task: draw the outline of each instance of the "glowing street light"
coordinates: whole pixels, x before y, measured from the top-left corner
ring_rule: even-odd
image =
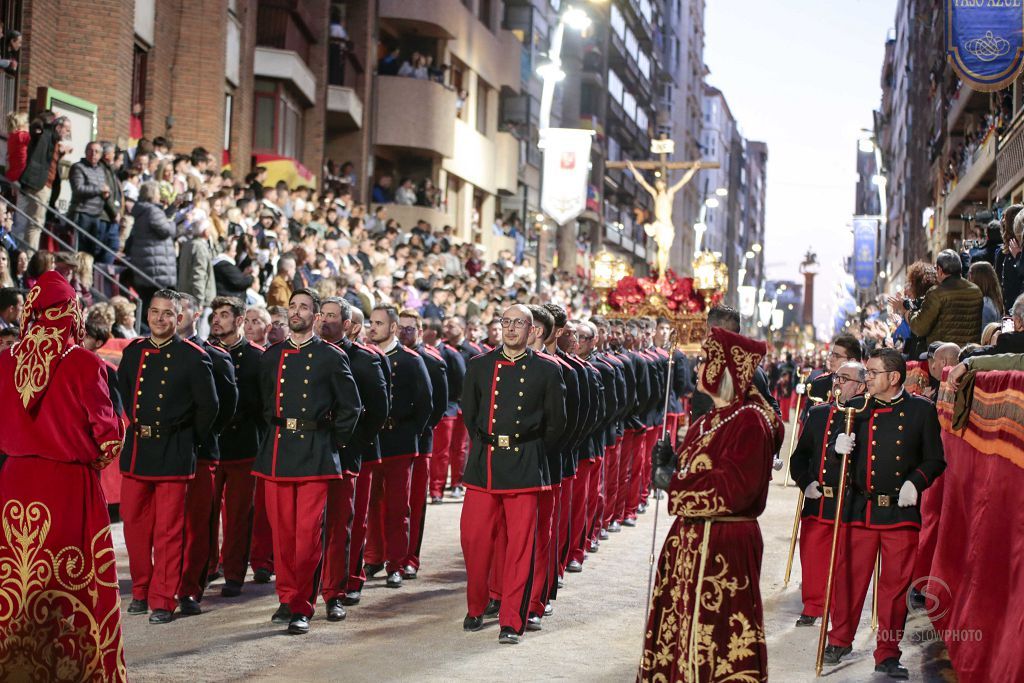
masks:
[[[723,187],[724,188],[718,188],[715,190],[715,194],[720,197],[724,197],[728,196],[728,189]]]
[[[710,196],[705,201],[705,205],[709,208],[715,208],[719,207],[720,203],[718,199],[714,196]]]

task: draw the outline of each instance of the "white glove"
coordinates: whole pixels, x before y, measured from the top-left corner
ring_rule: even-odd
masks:
[[[795,392],[799,395],[801,395],[805,394],[806,389],[804,383],[798,383],[795,388]]]
[[[909,507],[917,505],[919,495],[915,485],[909,480],[903,483],[900,490],[898,500],[898,507]]]
[[[783,462],[782,458],[776,455],[773,461],[773,471],[780,471],[783,467]]]
[[[847,455],[852,452],[855,446],[855,434],[841,434],[836,438],[835,449],[836,454]]]
[[[805,499],[814,500],[821,498],[823,494],[820,488],[819,482],[814,481],[805,488],[804,495]]]

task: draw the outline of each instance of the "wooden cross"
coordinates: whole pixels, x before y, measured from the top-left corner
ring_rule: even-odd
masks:
[[[671,162],[667,159],[674,151],[674,141],[664,136],[651,141],[651,152],[659,156],[659,160],[653,160],[633,161],[633,167],[642,170],[659,170],[662,179],[668,182],[668,171],[689,169],[696,165],[697,161],[679,161]],[[622,169],[628,166],[629,161],[606,161],[605,168]],[[700,169],[710,169],[721,168],[717,162],[710,162],[700,161]]]

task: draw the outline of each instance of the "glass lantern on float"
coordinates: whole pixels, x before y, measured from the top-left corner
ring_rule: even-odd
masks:
[[[728,285],[728,270],[726,266],[714,252],[708,251],[701,251],[693,261],[694,287],[704,298],[706,306],[710,307],[711,298],[717,292],[724,292]]]
[[[597,254],[594,260],[591,281],[591,286],[599,293],[600,299],[599,312],[603,315],[608,313],[609,307],[607,302],[608,294],[615,286],[617,282],[628,274],[628,264],[620,257],[607,250],[603,250]]]

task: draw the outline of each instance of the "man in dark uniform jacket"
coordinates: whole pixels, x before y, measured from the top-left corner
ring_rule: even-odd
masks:
[[[369,486],[367,482],[365,495],[357,501],[356,483],[363,464],[380,462],[379,432],[387,420],[390,408],[389,374],[382,366],[383,361],[375,350],[349,338],[353,320],[353,308],[344,298],[330,297],[322,302],[321,334],[324,340],[341,348],[348,358],[351,371],[362,401],[363,409],[352,438],[339,451],[344,477],[329,481],[325,524],[324,561],[321,594],[326,603],[328,621],[340,621],[346,617],[345,604],[359,604],[359,591],[347,591],[353,563],[362,564],[362,553],[369,500]]]
[[[628,417],[635,410],[636,398],[636,386],[631,363],[625,361],[616,353],[618,329],[602,316],[595,316],[590,320],[598,328],[597,345],[602,357],[616,372],[616,381],[622,393],[621,407],[615,418],[613,433],[605,453],[602,477],[602,494],[599,506],[599,514],[597,540],[608,540],[610,530],[620,531],[620,526],[616,523],[615,516],[619,492],[619,476],[622,446]]]
[[[851,484],[844,507],[842,536],[838,554],[834,604],[825,662],[833,665],[849,653],[877,557],[880,553],[880,571],[877,596],[879,623],[874,657],[877,670],[896,678],[908,678],[908,671],[899,663],[901,641],[907,613],[907,595],[913,576],[915,554],[921,522],[919,496],[944,471],[945,463],[936,408],[928,399],[908,394],[903,387],[906,376],[906,363],[899,351],[883,348],[872,351],[866,364],[867,387],[871,396],[866,417],[857,427],[853,457]]]
[[[671,392],[669,401],[667,433],[672,444],[676,444],[681,416],[684,414],[684,402],[693,392],[695,388],[693,381],[693,370],[688,359],[684,353],[674,346],[671,337],[672,326],[668,319],[660,317],[657,321],[656,333],[653,344],[660,348],[665,348],[671,345],[672,367]]]
[[[313,334],[313,325],[320,312],[320,299],[314,291],[298,288],[289,299],[289,337],[266,350],[260,364],[261,400],[269,430],[254,464],[254,474],[266,480],[265,494],[269,519],[273,529],[276,587],[280,604],[271,622],[288,625],[289,633],[307,634],[317,592],[318,567],[322,558],[322,529],[330,482],[345,477],[338,449],[350,442],[362,410],[361,400],[344,351]]]
[[[666,351],[653,347],[653,321],[646,319],[640,319],[631,322],[632,348],[647,361],[650,387],[650,396],[642,418],[645,429],[630,477],[630,487],[624,524],[628,526],[635,526],[637,514],[645,511],[648,494],[650,489],[651,467],[651,457],[654,446],[660,434],[660,428],[663,421],[664,399],[666,395],[668,356]]]
[[[395,307],[383,305],[374,308],[370,316],[370,341],[386,355],[391,377],[390,414],[380,435],[381,461],[371,466],[372,476],[364,558],[367,574],[372,576],[383,567],[387,574],[387,587],[396,588],[402,586],[402,571],[409,546],[411,513],[409,503],[413,463],[419,454],[420,440],[432,412],[432,404],[430,380],[423,359],[416,352],[401,345],[397,338],[399,315]]]
[[[801,513],[800,532],[801,588],[803,607],[796,626],[812,626],[823,611],[836,503],[838,499],[841,456],[849,453],[852,448],[844,435],[845,417],[833,401],[812,407],[802,425],[800,435],[790,460],[790,475],[804,493],[804,505]],[[858,408],[863,406],[863,394],[866,389],[865,367],[857,362],[849,362],[842,365],[833,376],[835,387],[841,391],[840,400],[843,405]],[[841,443],[837,448],[837,440],[848,443]]]
[[[558,447],[565,430],[564,387],[556,364],[527,348],[526,343],[533,320],[528,308],[518,305],[507,308],[502,317],[503,347],[472,359],[466,371],[463,411],[472,442],[465,472],[467,492],[461,519],[461,538],[467,573],[467,613],[463,629],[473,631],[483,627],[483,613],[488,603],[488,582],[497,528],[504,521],[507,543],[503,567],[494,568],[502,572],[502,600],[499,615],[499,643],[517,644],[526,624],[537,520],[537,492],[549,487],[548,452]]]
[[[208,439],[219,409],[210,356],[202,348],[175,335],[182,317],[181,302],[177,291],[159,290],[153,296],[146,314],[151,336],[134,340],[124,349],[118,373],[120,391],[129,423],[121,456],[121,512],[133,586],[128,614],[143,614],[151,607],[150,623],[171,622],[181,579],[188,483],[196,473],[196,445]]]
[[[418,312],[411,309],[400,311],[399,324],[399,340],[405,347],[417,352],[425,364],[430,381],[432,409],[425,429],[420,438],[419,453],[414,461],[409,500],[410,512],[410,540],[406,558],[403,564],[403,579],[416,579],[419,570],[430,475],[434,434],[449,406],[446,364],[438,350],[422,342],[422,321]]]
[[[443,340],[443,325],[437,318],[428,318],[423,322],[422,331],[423,344],[437,351],[444,360],[448,390],[448,404],[441,421],[434,429],[433,435],[434,439],[431,458],[430,495],[432,504],[441,504],[449,470],[453,439],[457,425],[461,420],[461,401],[463,380],[466,369],[466,360],[462,354]],[[459,461],[453,469],[453,481],[458,479],[464,466],[464,461]],[[464,424],[460,429],[464,432]]]
[[[230,357],[223,349],[200,339],[196,333],[196,324],[203,311],[197,299],[189,293],[181,294],[182,318],[177,330],[178,335],[202,348],[210,356],[218,402],[218,412],[211,433],[198,445],[196,475],[189,481],[186,497],[185,543],[181,584],[178,590],[180,613],[187,616],[201,614],[199,602],[208,580],[209,561],[219,509],[214,503],[214,484],[217,467],[220,457],[219,438],[234,415],[238,399],[238,389],[235,382],[234,366]]]
[[[252,474],[252,466],[266,428],[259,398],[259,366],[264,348],[240,336],[245,310],[241,300],[229,297],[216,297],[212,303],[211,337],[230,355],[233,364],[238,395],[237,406],[220,439],[220,458],[214,484],[214,520],[223,519],[223,543],[218,547],[215,521],[209,572],[214,572],[222,564],[225,582],[220,595],[228,598],[240,595],[249,559],[250,541],[253,531],[255,478]]]
[[[464,419],[460,417],[453,425],[449,454],[449,459],[451,470],[451,481],[452,497],[458,499],[462,498],[464,494],[464,488],[462,484],[462,476],[465,466],[469,443],[469,438]],[[465,365],[474,357],[483,353],[484,349],[465,336],[466,324],[464,319],[458,316],[454,316],[446,319],[444,323],[444,333],[446,343],[462,355]]]
[[[623,525],[635,526],[635,518],[628,518],[627,513],[632,489],[633,475],[647,429],[645,421],[654,394],[651,379],[650,361],[630,347],[634,337],[622,321],[612,321],[613,338],[612,343],[617,346],[617,354],[622,361],[630,366],[636,389],[636,400],[627,419],[619,459],[617,494],[613,511],[614,519],[608,530],[617,533]]]
[[[833,374],[846,362],[863,362],[864,358],[862,344],[852,335],[840,334],[832,340],[831,349],[828,355],[828,371],[819,375],[809,382],[797,385],[796,390],[798,394],[803,394],[805,398],[800,417],[801,421],[806,418],[807,413],[813,405],[832,401]]]

